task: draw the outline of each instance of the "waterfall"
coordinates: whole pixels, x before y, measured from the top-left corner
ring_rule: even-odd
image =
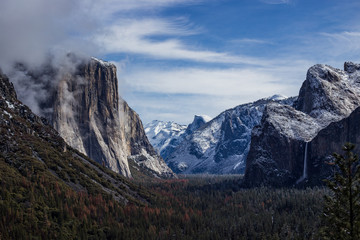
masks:
[[[306,141],[305,146],[304,160],[303,167],[304,165],[303,170],[303,175],[297,180],[296,184],[300,183],[301,182],[307,178],[307,157],[308,153],[307,155],[308,149],[308,141],[307,143]]]
[[[304,162],[303,177],[302,175],[303,179],[307,178],[307,158],[308,146],[308,142],[306,142],[305,147]]]

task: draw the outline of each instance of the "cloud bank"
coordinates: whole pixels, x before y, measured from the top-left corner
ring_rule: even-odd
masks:
[[[305,77],[306,69],[315,63],[339,64],[346,60],[358,60],[360,34],[356,28],[340,27],[333,31],[326,29],[307,35],[302,32],[297,36],[284,34],[287,39],[282,41],[280,36],[244,35],[230,36],[231,40],[222,35],[211,44],[207,45],[202,40],[212,35],[205,26],[199,26],[194,19],[184,14],[165,15],[160,13],[166,9],[181,6],[205,6],[209,1],[197,0],[74,0],[1,0],[0,5],[0,67],[6,73],[13,73],[14,62],[22,62],[35,69],[50,60],[55,66],[69,67],[64,60],[70,51],[87,57],[94,56],[100,58],[117,55],[116,60],[121,81],[120,92],[125,94],[125,98],[146,122],[158,118],[165,120],[178,120],[184,124],[192,119],[192,114],[200,114],[215,115],[228,108],[277,93],[288,95],[295,95]],[[42,82],[34,85],[18,80],[17,85],[27,104],[34,105],[47,94],[48,78],[44,77]],[[255,0],[256,9],[280,9],[284,7],[295,8],[294,0]],[[14,73],[14,79],[24,78],[23,73]],[[333,13],[328,16],[320,15],[325,19],[333,17]],[[230,45],[231,48],[220,47],[216,45]],[[285,27],[284,21],[280,21],[280,25]]]
[[[230,54],[216,51],[198,49],[187,45],[179,38],[193,34],[198,34],[198,30],[190,27],[176,19],[166,19],[152,16],[141,19],[133,16],[135,12],[143,12],[149,9],[154,9],[158,11],[162,8],[178,4],[195,4],[200,1],[180,0],[142,0],[138,1],[122,0],[107,0],[103,1],[87,0],[55,0],[50,2],[46,0],[2,0],[0,4],[0,30],[3,34],[0,39],[0,63],[3,67],[10,62],[21,61],[33,64],[38,64],[44,62],[49,54],[58,55],[64,52],[80,52],[84,54],[99,56],[111,53],[139,54],[151,57],[166,59],[179,59],[195,61],[235,63],[242,62],[253,64],[259,64],[258,60],[246,57],[234,56]],[[154,36],[161,36],[166,38],[157,41],[150,39]]]

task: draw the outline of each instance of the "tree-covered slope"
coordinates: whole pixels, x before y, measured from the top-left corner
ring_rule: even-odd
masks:
[[[50,127],[45,120],[33,114],[29,108],[18,101],[13,86],[4,75],[0,74],[0,213],[0,239],[29,239],[37,237],[44,239],[70,239],[76,236],[92,236],[96,238],[116,234],[122,229],[121,224],[126,219],[122,210],[126,205],[145,205],[149,196],[149,192],[142,190],[125,178],[100,165],[68,146],[55,130]]]

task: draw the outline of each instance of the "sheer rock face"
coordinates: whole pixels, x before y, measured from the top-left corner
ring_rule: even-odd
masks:
[[[118,95],[118,84],[115,65],[94,58],[89,62],[81,63],[74,74],[64,75],[60,81],[56,99],[54,103],[52,121],[53,125],[70,145],[113,170],[127,176],[131,176],[127,158],[134,160],[139,166],[147,168],[153,171],[155,176],[166,177],[170,177],[174,176],[172,172],[167,166],[160,156],[156,153],[146,137],[140,118]]]
[[[126,150],[126,143],[124,133],[121,129],[119,107],[119,100],[116,73],[116,68],[114,65],[105,63],[93,59],[88,63],[80,64],[75,73],[62,74],[53,104],[53,111],[51,119],[52,124],[68,144],[100,163],[125,176],[131,176],[127,160],[128,153]]]
[[[326,163],[331,161],[333,158],[332,153],[343,153],[342,148],[345,143],[348,142],[355,144],[355,148],[354,151],[359,154],[360,152],[360,108],[356,108],[350,115],[350,116],[339,121],[330,124],[325,128],[321,130],[313,140],[309,143],[308,154],[308,171],[309,179],[310,183],[315,184],[321,184],[323,179],[327,178],[331,173],[331,167]]]
[[[250,151],[248,156],[245,174],[245,184],[249,186],[266,185],[279,186],[296,184],[300,177],[304,175],[304,160],[306,155],[308,163],[306,171],[308,180],[315,184],[320,184],[319,178],[327,175],[328,168],[325,164],[326,158],[342,146],[346,142],[346,138],[339,138],[338,133],[333,127],[329,128],[331,123],[340,121],[347,118],[360,104],[360,78],[359,65],[348,62],[344,64],[344,71],[325,65],[316,65],[310,68],[306,78],[300,90],[298,99],[294,104],[294,108],[283,106],[269,105],[261,121],[261,125],[253,130]],[[323,130],[327,132],[327,139],[336,139],[331,146],[324,146],[329,143],[323,138],[318,139],[319,133],[324,134]],[[309,146],[305,152],[307,141]]]
[[[185,133],[188,135],[192,134],[195,131],[199,129],[203,126],[208,122],[212,119],[211,118],[205,115],[195,115],[192,123],[187,126]]]
[[[138,166],[139,171],[143,168],[150,169],[152,174],[158,177],[170,177],[174,175],[150,144],[145,134],[139,117],[118,94],[118,83],[115,65],[94,58],[90,59],[82,59],[70,54],[62,64],[58,65],[50,62],[49,66],[43,66],[33,71],[28,70],[22,64],[16,76],[20,76],[16,83],[19,88],[25,83],[30,86],[37,85],[43,86],[48,92],[42,101],[38,101],[39,114],[47,118],[51,124],[59,133],[69,145],[116,172],[128,177],[132,177],[128,161],[130,157]],[[25,87],[21,92],[26,94],[27,90]],[[23,96],[25,104],[27,98]]]
[[[305,142],[313,137],[321,128],[319,124],[310,116],[291,107],[273,103],[268,105],[266,108],[260,125],[254,128],[252,132],[250,150],[248,155],[245,176],[246,185],[251,186],[266,185],[279,186],[290,185],[300,178],[302,171],[305,148]]]

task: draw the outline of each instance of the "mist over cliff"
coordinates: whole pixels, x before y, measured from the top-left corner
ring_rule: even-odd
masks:
[[[116,172],[128,177],[132,176],[129,166],[129,161],[135,162],[139,169],[149,169],[155,177],[170,177],[174,176],[172,172],[153,148],[146,137],[140,118],[119,95],[119,90],[116,65],[97,59],[69,53],[60,58],[56,57],[49,57],[47,63],[34,67],[26,63],[16,63],[8,74],[18,93],[19,99],[31,107],[35,113],[47,119],[69,145]]]

